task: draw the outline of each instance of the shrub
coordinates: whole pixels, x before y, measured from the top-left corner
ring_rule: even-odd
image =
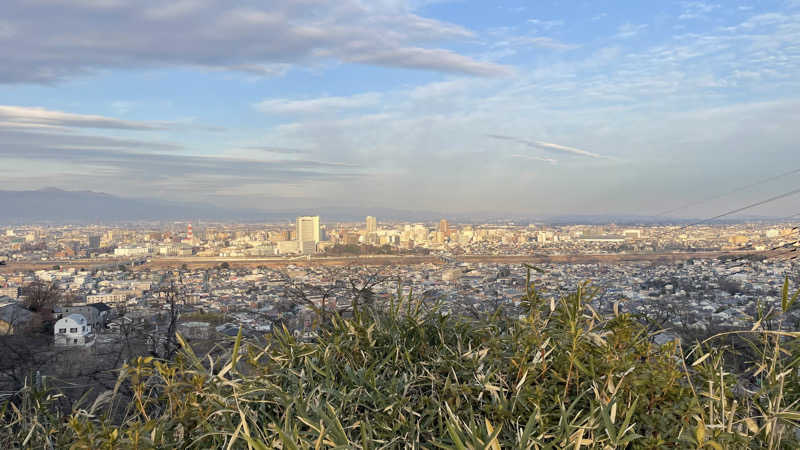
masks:
[[[12,447],[133,448],[421,448],[497,449],[502,448],[743,448],[798,449],[800,333],[762,329],[759,323],[745,333],[760,356],[746,373],[727,373],[724,361],[730,350],[716,346],[713,339],[695,344],[686,354],[678,341],[661,346],[654,345],[646,329],[628,314],[599,315],[589,304],[595,292],[587,283],[561,300],[544,300],[529,283],[524,318],[511,318],[500,311],[482,321],[448,315],[408,298],[398,297],[383,307],[357,307],[351,317],[330,316],[312,341],[297,340],[286,328],[275,330],[266,343],[247,342],[239,335],[221,356],[198,357],[185,342],[173,362],[141,357],[123,366],[115,391],[101,394],[91,406],[78,404],[62,415],[55,406],[58,395],[37,383],[24,389],[1,407],[0,442]],[[790,309],[797,295],[790,297],[784,286],[784,311]]]

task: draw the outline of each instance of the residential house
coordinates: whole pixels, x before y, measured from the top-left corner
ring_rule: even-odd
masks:
[[[86,318],[87,323],[91,325],[94,332],[99,332],[104,329],[111,313],[111,308],[107,305],[103,303],[95,303],[83,305],[67,305],[54,307],[53,313],[56,319],[60,319],[71,314],[79,314]]]
[[[73,313],[58,320],[54,327],[54,341],[56,345],[71,346],[91,346],[94,342],[94,335],[92,325],[88,323],[85,317],[80,314]]]

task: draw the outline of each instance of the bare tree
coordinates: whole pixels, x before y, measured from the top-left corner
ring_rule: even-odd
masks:
[[[372,306],[375,301],[374,289],[379,285],[392,279],[385,275],[382,268],[367,269],[363,267],[349,265],[337,268],[321,267],[315,269],[323,272],[324,283],[312,285],[295,279],[285,271],[272,269],[271,273],[279,280],[285,283],[285,291],[287,299],[296,305],[307,307],[316,313],[318,324],[328,323],[333,313],[346,313],[351,312],[356,308],[367,305]],[[341,308],[336,300],[340,298],[350,298],[350,304]]]
[[[169,285],[161,289],[160,293],[166,307],[166,315],[165,320],[157,320],[154,329],[145,335],[146,341],[149,343],[151,355],[164,359],[171,359],[180,347],[176,334],[177,332],[178,320],[186,300],[186,296],[182,287],[176,284],[174,280],[169,282]]]
[[[25,287],[21,290],[22,304],[29,310],[33,312],[51,312],[54,306],[62,302],[63,294],[53,281],[48,283],[37,281]]]

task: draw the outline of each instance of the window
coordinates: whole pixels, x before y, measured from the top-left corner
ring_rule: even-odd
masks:
[[[77,339],[73,339],[73,343],[76,344],[78,343],[78,340]]]
[[[86,331],[86,326],[82,326],[82,331],[81,329],[82,333],[84,331]]]
[[[59,330],[59,334],[65,334],[66,332],[66,328],[60,328]]]
[[[70,333],[77,333],[77,328],[70,328]]]

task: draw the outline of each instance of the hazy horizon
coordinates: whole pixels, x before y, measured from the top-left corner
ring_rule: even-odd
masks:
[[[333,1],[279,0],[263,6],[247,1],[187,0],[165,3],[152,0],[6,0],[0,6],[0,164],[4,169],[0,190],[34,190],[50,187],[73,191],[89,190],[130,198],[147,198],[267,211],[349,206],[464,214],[516,214],[533,216],[618,214],[706,218],[797,189],[796,124],[800,118],[800,1],[720,2],[682,1],[650,4],[628,1],[611,6],[578,2],[527,3],[429,0]],[[799,196],[791,196],[747,211],[746,215],[784,217],[800,212]]]

